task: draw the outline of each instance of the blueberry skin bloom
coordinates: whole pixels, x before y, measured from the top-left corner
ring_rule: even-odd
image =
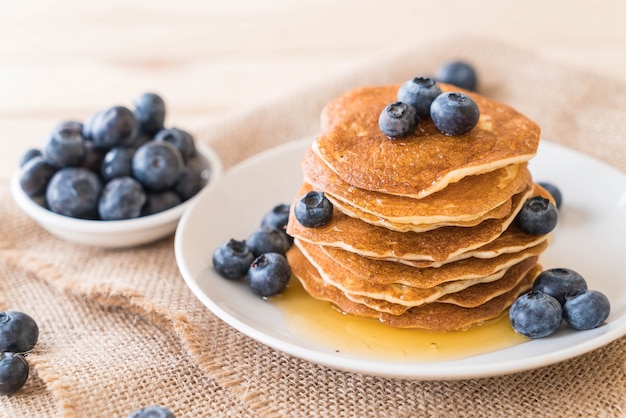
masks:
[[[434,99],[442,93],[441,88],[437,85],[435,81],[429,78],[421,77],[416,77],[402,84],[398,91],[397,96],[398,101],[410,104],[416,108],[419,120],[430,118],[430,107]]]
[[[248,272],[248,282],[249,286],[254,293],[265,298],[279,294],[286,288],[291,276],[291,269],[285,256],[277,253],[266,253],[257,257],[252,263]]]
[[[29,161],[33,158],[42,156],[42,151],[39,149],[35,148],[31,148],[24,152],[19,161],[19,165],[20,169],[22,167]]]
[[[141,131],[150,136],[152,136],[163,128],[166,113],[165,102],[158,94],[152,93],[145,93],[134,99],[134,113]]]
[[[175,146],[168,142],[162,141],[160,142],[150,141],[138,148],[133,157],[132,162],[132,166],[133,176],[137,179],[147,188],[153,191],[160,191],[171,189],[178,181],[184,168],[184,161],[179,151]]]
[[[38,339],[39,333],[38,325],[33,318],[23,312],[15,311],[5,311],[0,313],[0,352],[10,352],[23,353],[31,350],[35,345]]]
[[[175,418],[172,412],[166,408],[161,406],[149,406],[142,408],[132,412],[127,418]]]
[[[478,83],[478,79],[476,71],[473,66],[466,62],[462,61],[452,61],[446,63],[438,69],[435,77],[438,81],[455,85],[466,90],[475,91]]]
[[[211,175],[210,167],[205,164],[203,160],[196,155],[187,162],[182,171],[178,182],[173,188],[183,201],[187,200],[195,195],[209,182]]]
[[[573,270],[565,268],[555,268],[546,270],[539,274],[534,282],[533,289],[550,295],[556,298],[562,306],[564,305],[567,299],[583,293],[587,291],[587,285],[586,281],[580,274]]]
[[[22,190],[30,197],[41,196],[45,194],[48,183],[57,170],[56,168],[47,163],[42,156],[37,156],[32,158],[20,169],[19,178],[19,182]]]
[[[516,216],[515,223],[525,232],[532,235],[543,235],[552,231],[556,226],[558,222],[558,208],[548,200],[540,196],[536,196],[527,200],[520,211]]]
[[[541,338],[549,336],[556,332],[562,322],[563,310],[560,303],[553,297],[547,294],[537,291],[532,291],[517,298],[510,308],[509,315],[510,321],[513,328],[516,332],[530,338]]]
[[[104,156],[101,167],[101,176],[105,182],[117,177],[132,176],[132,159],[135,152],[135,148],[119,146],[109,150]]]
[[[146,200],[146,195],[140,183],[132,177],[118,177],[108,182],[104,186],[98,207],[98,212],[102,220],[119,220],[136,218],[140,216],[142,207]]]
[[[138,130],[137,120],[133,112],[124,106],[114,106],[101,113],[98,113],[90,123],[89,132],[96,146],[100,148],[109,149],[116,146],[125,145],[129,145],[137,134]]]
[[[287,238],[290,245],[290,247],[293,242],[293,237],[287,234],[286,229],[290,213],[290,205],[282,203],[275,206],[267,213],[263,216],[261,223],[261,227],[272,227],[277,229],[284,233]]]
[[[154,141],[165,141],[170,143],[176,147],[179,150],[184,161],[187,162],[196,155],[195,143],[193,137],[187,132],[181,129],[174,127],[160,130],[154,137]]]
[[[310,191],[297,201],[294,208],[294,214],[297,220],[304,226],[310,228],[314,228],[321,227],[329,223],[332,218],[333,212],[333,206],[323,192],[314,191]]]
[[[29,366],[27,362],[21,354],[9,352],[0,352],[0,395],[11,395],[21,388],[25,383],[29,375]]]
[[[60,124],[55,128],[44,145],[42,152],[45,159],[52,166],[59,168],[70,166],[78,166],[82,161],[85,154],[85,150],[83,138],[81,134],[84,125],[78,122],[68,121]]]
[[[90,219],[94,219],[97,215],[98,203],[102,189],[102,183],[100,179],[96,174],[85,168],[79,167],[66,167],[56,172],[51,179],[48,185],[46,193],[46,199],[49,209],[56,213],[72,217]]]
[[[416,108],[410,104],[398,101],[390,104],[384,108],[379,117],[379,127],[384,134],[391,139],[395,139],[404,137],[414,132],[418,124],[418,114]]]
[[[146,193],[146,201],[141,210],[141,216],[146,216],[165,211],[176,206],[182,202],[180,197],[175,191],[170,190],[159,192],[150,192]]]
[[[214,268],[222,277],[232,280],[237,280],[245,277],[255,257],[251,250],[247,245],[245,241],[239,241],[231,238],[229,241],[221,245],[215,249],[212,256],[212,260]]]
[[[590,290],[577,296],[567,299],[563,307],[563,316],[566,322],[574,329],[583,330],[592,329],[597,327],[606,320],[610,312],[610,303],[608,298],[601,292],[594,290]]]
[[[457,92],[444,92],[435,98],[431,105],[430,112],[432,120],[438,130],[445,134],[455,136],[462,135],[472,130],[476,125],[480,116],[480,112],[477,104],[471,97],[463,93]]]

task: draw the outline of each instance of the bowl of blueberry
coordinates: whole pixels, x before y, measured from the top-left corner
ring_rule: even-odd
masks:
[[[110,248],[132,247],[155,241],[173,234],[182,214],[199,193],[222,174],[222,165],[218,155],[207,145],[201,144],[188,132],[179,127],[165,127],[165,103],[157,93],[144,93],[135,99],[132,107],[114,106],[96,113],[86,122],[64,121],[55,126],[39,148],[26,150],[19,162],[19,169],[11,179],[11,189],[14,200],[23,211],[50,233],[65,240],[81,244]]]

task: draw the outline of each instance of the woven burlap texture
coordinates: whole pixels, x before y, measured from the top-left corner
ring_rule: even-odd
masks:
[[[65,417],[122,417],[142,405],[165,404],[179,417],[258,416],[295,417],[529,416],[614,417],[626,415],[626,337],[571,360],[535,370],[493,378],[452,381],[416,381],[388,379],[333,370],[292,357],[262,345],[228,326],[207,310],[188,290],[177,268],[171,237],[150,245],[126,250],[106,250],[76,245],[54,238],[21,213],[10,197],[7,181],[0,185],[0,308],[28,311],[40,324],[40,341],[28,358],[33,371],[25,387],[13,396],[0,398],[0,417],[60,416]],[[481,93],[521,110],[541,125],[544,138],[582,151],[626,172],[626,100],[626,85],[561,65],[536,54],[488,40],[457,37],[398,48],[357,64],[339,74],[308,75],[307,85],[244,105],[235,112],[213,118],[194,128],[197,139],[215,147],[227,168],[260,151],[282,143],[317,133],[321,106],[340,93],[355,86],[396,83],[420,74],[431,74],[445,60],[463,57],[474,63],[481,77]]]

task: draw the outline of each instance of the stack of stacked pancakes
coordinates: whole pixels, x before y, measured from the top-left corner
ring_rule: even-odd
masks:
[[[378,117],[386,105],[395,101],[398,85],[357,89],[347,93],[328,104],[322,112],[322,132],[302,158],[304,181],[293,203],[311,190],[322,191],[334,206],[332,220],[323,227],[306,228],[291,213],[287,229],[295,244],[288,254],[292,271],[308,293],[316,298],[329,301],[343,312],[376,319],[393,327],[446,331],[463,329],[499,316],[508,309],[517,296],[529,290],[541,269],[537,258],[548,246],[549,235],[530,235],[518,228],[514,220],[526,200],[537,195],[553,200],[547,192],[533,182],[526,163],[536,154],[540,132],[537,125],[510,107],[468,92],[478,105],[481,115],[476,127],[464,135],[450,136],[439,132],[430,120],[420,120],[416,131],[405,138],[391,140],[378,128]],[[439,84],[443,91],[460,90],[452,86]]]

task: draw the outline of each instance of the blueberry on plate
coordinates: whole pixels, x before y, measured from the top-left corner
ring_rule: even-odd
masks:
[[[310,191],[297,201],[294,208],[294,214],[298,222],[302,225],[309,228],[314,228],[321,227],[329,223],[332,218],[333,212],[333,206],[323,192],[315,191]]]
[[[132,159],[135,152],[135,148],[122,146],[118,146],[111,149],[105,154],[101,164],[101,177],[105,182],[117,177],[132,176]]]
[[[533,290],[517,298],[512,305],[509,312],[509,316],[511,324],[515,332],[530,338],[541,338],[549,336],[556,332],[562,322],[563,308],[556,298],[542,292]]]
[[[410,104],[415,107],[419,120],[430,118],[430,107],[434,99],[441,94],[442,91],[433,79],[424,77],[416,77],[403,83],[399,89],[397,95],[397,99],[398,101]]]
[[[563,317],[570,327],[579,330],[585,330],[592,329],[597,327],[606,320],[610,312],[610,302],[606,295],[596,290],[589,290],[581,294],[567,299],[563,307]]]
[[[19,174],[19,182],[22,190],[30,197],[40,196],[45,194],[48,183],[57,170],[56,168],[52,166],[41,156],[35,156],[28,161],[21,168]]]
[[[286,233],[286,226],[288,222],[290,213],[290,205],[282,203],[275,206],[267,213],[263,216],[261,223],[261,227],[272,227],[277,229],[284,233],[288,239],[289,243],[293,243],[293,237],[292,237]]]
[[[143,188],[139,182],[133,178],[128,176],[124,177],[117,177],[105,184],[98,205],[98,211],[99,215],[102,220],[119,220],[136,218],[140,216],[142,207],[146,200],[146,195]]]
[[[0,352],[9,352],[24,353],[30,351],[35,345],[38,339],[39,333],[38,325],[31,316],[19,311],[4,311],[0,313]]]
[[[462,135],[472,130],[478,122],[480,115],[480,111],[475,101],[469,96],[460,92],[444,92],[435,98],[431,105],[430,110],[431,119],[439,131],[445,134],[455,136]]]
[[[155,134],[154,141],[165,141],[170,143],[178,149],[185,162],[188,161],[196,155],[196,150],[194,140],[191,134],[181,129],[174,127],[166,129],[162,129]]]
[[[82,134],[83,125],[80,122],[68,121],[58,125],[49,136],[42,149],[43,156],[48,163],[53,166],[59,168],[79,165],[83,160],[85,153]]]
[[[476,71],[472,65],[464,61],[455,60],[446,63],[437,70],[435,77],[437,81],[455,85],[466,90],[475,91],[478,83],[478,79]]]
[[[276,253],[285,254],[289,248],[291,244],[285,233],[274,227],[260,227],[251,233],[246,239],[246,243],[256,257],[264,253],[274,252]]]
[[[558,208],[547,199],[541,196],[534,196],[526,201],[519,212],[516,216],[515,221],[520,228],[525,232],[532,235],[543,235],[549,233],[556,227],[558,220]]]
[[[98,113],[90,123],[88,130],[91,137],[97,147],[108,149],[118,146],[124,146],[129,144],[137,134],[138,128],[136,117],[132,111],[123,106],[114,106],[102,112]]]
[[[276,295],[280,293],[286,288],[291,276],[291,270],[286,257],[281,254],[275,253],[264,253],[257,257],[251,264],[248,274],[248,283],[253,293],[263,297],[268,297]]]
[[[555,202],[557,208],[558,210],[561,206],[562,202],[562,194],[560,190],[555,184],[548,182],[538,182],[539,185],[543,188],[551,195]]]
[[[175,146],[168,142],[164,141],[157,142],[153,141],[149,141],[137,149],[132,160],[132,166],[133,176],[137,179],[148,189],[154,191],[160,191],[172,188],[178,181],[182,173],[184,166],[184,162],[179,150]]]
[[[154,406],[147,406],[132,412],[126,418],[175,418],[174,414],[166,408],[162,406],[152,405]]]
[[[46,199],[49,209],[56,213],[72,217],[89,219],[93,219],[97,217],[98,203],[102,189],[102,183],[98,175],[85,168],[79,167],[66,167],[56,172],[52,177],[48,185],[46,192]]]
[[[140,95],[134,101],[134,112],[140,131],[141,131],[151,137],[163,128],[165,119],[166,112],[165,103],[161,96],[157,94],[148,92]]]
[[[255,257],[252,251],[247,245],[245,241],[239,241],[231,238],[229,241],[221,245],[215,249],[212,256],[212,260],[214,268],[222,277],[232,280],[237,280],[245,277]]]
[[[414,132],[418,124],[418,114],[416,108],[410,104],[398,101],[385,106],[379,117],[379,127],[384,134],[391,139],[395,139],[404,137]]]
[[[0,352],[0,395],[11,395],[21,388],[25,383],[29,375],[29,366],[22,354],[10,352]]]
[[[566,299],[584,293],[587,289],[587,284],[585,279],[580,274],[573,270],[566,268],[554,268],[545,270],[538,275],[533,286],[533,290],[537,290],[555,297],[561,305],[565,304]]]
[[[175,191],[170,190],[159,192],[146,192],[146,201],[141,210],[141,216],[146,216],[165,211],[176,206],[182,202],[180,197]]]

